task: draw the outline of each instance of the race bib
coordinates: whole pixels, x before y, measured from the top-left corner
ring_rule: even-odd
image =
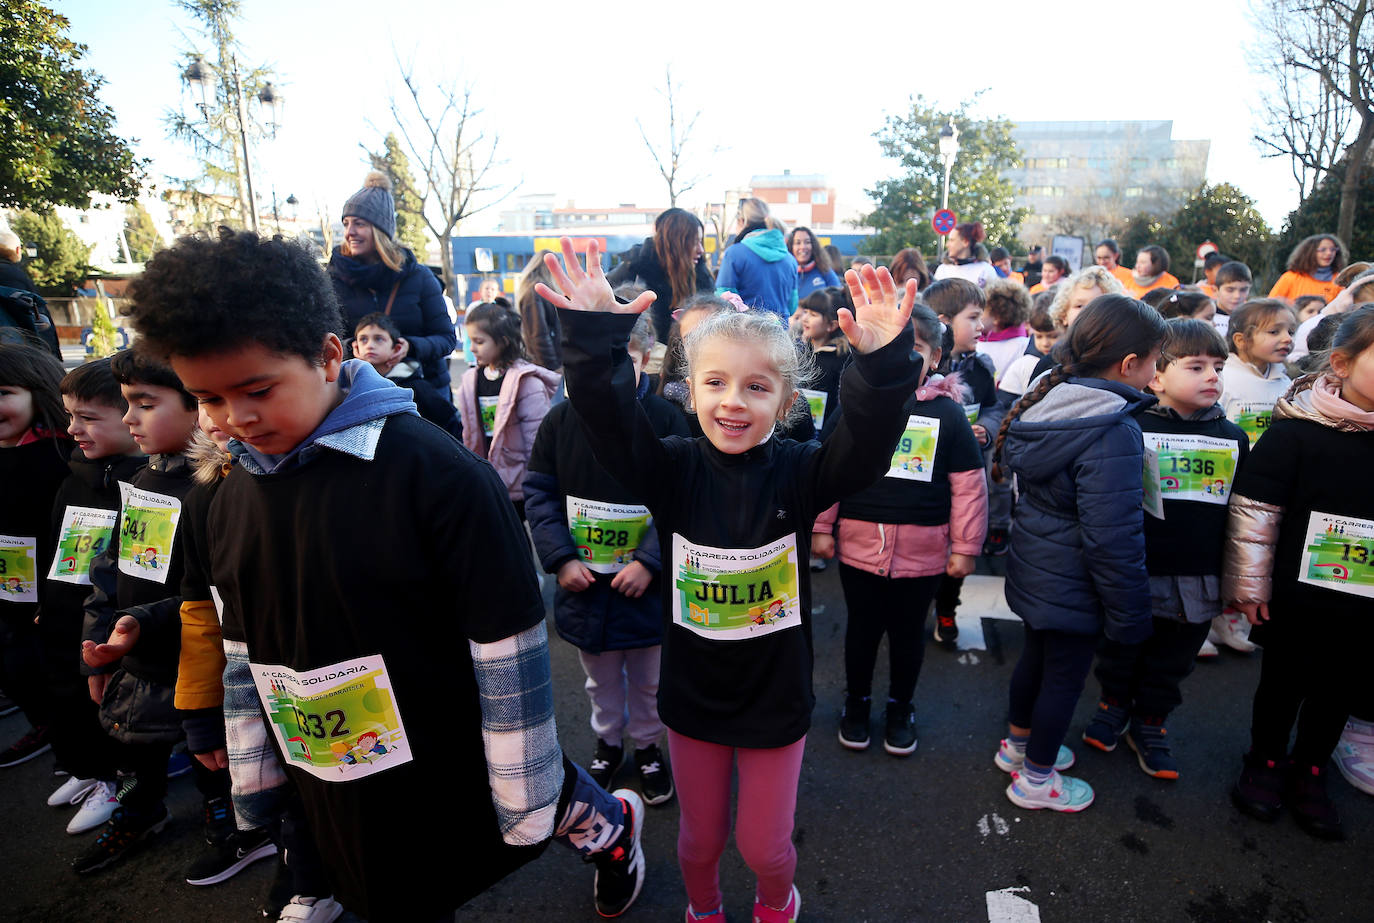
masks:
[[[1299,581],[1337,591],[1374,598],[1374,522],[1322,513],[1314,511],[1310,514],[1305,548],[1300,562]]]
[[[48,579],[82,585],[90,585],[90,562],[108,546],[118,515],[118,511],[70,506],[66,508],[59,532],[59,539]]]
[[[482,430],[485,436],[489,438],[493,435],[494,423],[497,413],[497,406],[500,396],[479,396],[478,399]]]
[[[412,761],[412,756],[383,658],[377,654],[302,673],[279,665],[250,664],[257,690],[281,749],[290,763],[324,781],[345,783]]]
[[[1142,481],[1143,492],[1142,499],[1142,509],[1148,514],[1158,519],[1164,519],[1163,497],[1160,482],[1160,458],[1158,452],[1147,444],[1143,448]]]
[[[166,584],[175,536],[182,509],[181,501],[177,498],[138,489],[127,483],[119,482],[122,504],[120,526],[118,568],[122,573]]]
[[[38,602],[36,576],[36,537],[0,535],[0,601],[27,603]]]
[[[812,417],[815,430],[819,433],[822,427],[825,416],[828,397],[828,392],[806,389],[800,389],[801,394],[807,402]]]
[[[645,506],[614,504],[568,496],[566,500],[566,513],[573,541],[583,564],[591,570],[601,573],[616,573],[633,561],[633,554],[638,547],[652,518]]]
[[[678,534],[672,536],[672,569],[676,593],[674,622],[700,636],[714,640],[743,640],[797,627],[801,624],[796,538],[790,535],[762,547],[751,549],[724,549],[692,544]]]
[[[1228,418],[1246,432],[1252,447],[1272,422],[1273,405],[1260,402],[1249,402],[1233,405],[1228,412]]]
[[[906,428],[899,440],[893,455],[887,477],[930,482],[933,476],[933,463],[939,437],[940,423],[938,418],[910,415]]]
[[[981,406],[975,403],[962,405],[967,419],[970,424],[976,423],[980,417]]]
[[[1198,435],[1168,434],[1145,432],[1144,445],[1158,453],[1158,484],[1164,500],[1187,500],[1224,505],[1228,502],[1231,487],[1239,457],[1239,446],[1232,440]]]

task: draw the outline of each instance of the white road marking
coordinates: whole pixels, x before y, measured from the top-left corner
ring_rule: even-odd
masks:
[[[1040,923],[1041,919],[1037,905],[1025,898],[1019,896],[1018,892],[1030,892],[1028,887],[1013,887],[985,893],[988,923]]]
[[[1000,836],[1006,836],[1010,831],[1010,826],[1004,818],[994,812],[993,814],[980,817],[976,826],[981,836],[985,839],[994,832]]]
[[[959,632],[956,646],[961,650],[987,650],[981,619],[986,618],[1010,621],[1021,621],[1006,605],[1004,590],[1005,578],[986,575],[973,575],[965,579],[961,592],[961,602],[956,617]]]

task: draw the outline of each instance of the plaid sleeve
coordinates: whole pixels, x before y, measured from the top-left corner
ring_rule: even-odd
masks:
[[[555,725],[551,675],[545,624],[541,622],[515,635],[492,643],[469,642],[479,692],[483,739],[492,797],[505,842],[514,845],[534,845],[553,835],[559,798],[563,783],[563,762]]]

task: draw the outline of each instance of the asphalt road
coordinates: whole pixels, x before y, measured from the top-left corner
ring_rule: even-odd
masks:
[[[1348,841],[1330,844],[1308,837],[1286,816],[1269,826],[1235,812],[1226,796],[1247,742],[1250,699],[1258,673],[1258,658],[1228,654],[1194,672],[1170,731],[1184,772],[1178,782],[1158,782],[1141,772],[1128,748],[1102,755],[1076,741],[1096,699],[1091,679],[1069,740],[1081,760],[1074,772],[1094,784],[1098,801],[1083,814],[1071,816],[1018,810],[1002,794],[1008,780],[991,762],[1003,725],[1007,684],[1021,644],[1019,623],[1003,620],[996,578],[975,581],[965,607],[963,638],[976,643],[980,627],[986,649],[950,652],[931,645],[916,696],[920,749],[906,760],[890,757],[878,745],[863,754],[842,750],[835,737],[841,692],[844,608],[834,567],[816,577],[816,711],[801,781],[795,838],[799,855],[798,879],[805,921],[972,921],[998,923],[1121,921],[1206,923],[1374,920],[1374,895],[1365,878],[1374,857],[1374,800],[1334,777],[1331,790],[1346,822]],[[76,879],[67,866],[96,834],[70,838],[62,830],[69,814],[43,804],[52,787],[50,757],[0,772],[10,832],[0,843],[0,861],[7,892],[2,919],[253,920],[271,877],[271,862],[260,863],[224,885],[193,889],[181,877],[200,844],[199,798],[189,777],[173,780],[170,801],[174,817],[161,842],[92,880]],[[541,857],[465,907],[459,921],[594,921],[591,868],[555,844]],[[681,921],[685,899],[674,855],[677,811],[672,803],[648,810],[644,841],[650,877],[628,920]],[[561,738],[574,759],[587,760],[592,744],[580,669],[572,647],[556,639],[552,650]],[[456,796],[453,792],[418,792],[415,816],[379,822],[378,835],[421,836],[463,861],[450,831],[426,828],[424,804]],[[728,910],[734,923],[749,920],[753,879],[732,846],[721,865]],[[0,718],[0,741],[7,742],[24,731],[21,717]],[[876,690],[887,681],[881,659]],[[619,781],[633,784],[628,765]]]

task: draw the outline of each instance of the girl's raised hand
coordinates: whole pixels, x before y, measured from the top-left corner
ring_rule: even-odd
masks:
[[[870,353],[892,341],[908,325],[918,286],[914,279],[907,281],[904,291],[899,293],[887,267],[879,267],[875,270],[871,265],[865,265],[858,271],[846,270],[845,277],[855,308],[853,312],[846,308],[841,308],[838,313],[839,326],[859,353]]]
[[[628,305],[618,302],[601,268],[599,248],[595,240],[590,241],[587,253],[587,269],[583,268],[574,251],[570,238],[562,237],[560,242],[563,255],[562,263],[554,254],[545,254],[545,263],[560,291],[555,291],[543,283],[536,283],[535,290],[539,296],[557,307],[583,311],[622,313],[640,313],[650,306],[657,296],[651,291],[644,292]]]

